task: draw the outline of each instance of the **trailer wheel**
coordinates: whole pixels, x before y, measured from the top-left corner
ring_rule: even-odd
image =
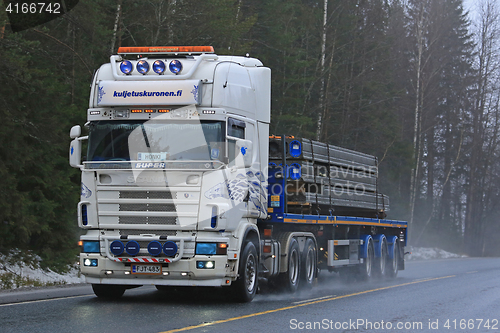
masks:
[[[301,263],[301,271],[300,275],[301,279],[301,286],[308,288],[312,288],[313,283],[316,276],[317,267],[316,250],[315,242],[311,238],[307,238],[302,254]]]
[[[379,277],[384,277],[387,273],[387,261],[388,253],[387,242],[386,240],[383,236],[380,240],[381,244],[380,245],[380,257],[376,258],[375,257],[374,264],[375,274]]]
[[[368,242],[367,249],[367,256],[364,260],[360,267],[359,273],[361,273],[359,275],[362,280],[367,280],[371,278],[373,274],[374,254],[374,249],[373,240],[370,238]]]
[[[244,248],[240,259],[239,268],[239,277],[232,286],[234,299],[238,302],[248,302],[252,301],[256,294],[258,281],[258,261],[257,252],[255,246],[252,242],[247,242]]]
[[[92,284],[92,288],[96,296],[100,298],[113,299],[118,299],[124,294],[126,287],[121,285],[117,285],[97,284]]]
[[[301,264],[300,255],[300,251],[298,243],[295,238],[292,238],[289,244],[287,260],[288,259],[287,272],[283,273],[279,275],[279,282],[283,289],[288,292],[293,293],[298,289],[300,278],[300,262]]]
[[[399,261],[399,255],[400,255],[398,242],[397,239],[394,243],[394,246],[392,246],[392,259],[391,259],[388,253],[387,258],[387,277],[391,278],[395,278],[397,276],[399,269],[398,265]]]

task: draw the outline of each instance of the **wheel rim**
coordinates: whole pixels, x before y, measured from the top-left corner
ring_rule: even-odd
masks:
[[[314,258],[315,260],[314,252],[311,248],[307,253],[305,266],[306,268],[306,277],[307,281],[312,281],[314,277]]]
[[[398,252],[397,247],[395,244],[393,247],[393,257],[391,261],[391,272],[394,276],[398,271]]]
[[[255,268],[256,266],[255,259],[253,255],[254,254],[249,254],[247,258],[245,272],[246,284],[247,292],[252,293],[254,289],[256,280]]]
[[[366,266],[366,276],[369,277],[371,276],[373,260],[373,251],[372,246],[369,246],[367,250]]]
[[[380,273],[383,275],[385,275],[386,269],[386,263],[387,249],[384,242],[381,249],[380,267]]]
[[[297,251],[292,251],[292,252],[290,255],[290,265],[289,269],[290,277],[290,281],[292,284],[296,284],[297,283],[298,275],[298,271],[299,267],[298,262],[298,255]]]

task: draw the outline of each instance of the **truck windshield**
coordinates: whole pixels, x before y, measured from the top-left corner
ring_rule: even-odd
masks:
[[[89,140],[87,161],[164,161],[187,160],[199,161],[222,160],[224,143],[224,123],[219,121],[179,121],[171,122],[150,120],[148,121],[103,121],[91,122],[89,130]]]

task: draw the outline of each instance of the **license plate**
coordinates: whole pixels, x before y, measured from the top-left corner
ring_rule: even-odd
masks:
[[[134,274],[161,274],[162,272],[161,265],[131,265],[131,273]]]

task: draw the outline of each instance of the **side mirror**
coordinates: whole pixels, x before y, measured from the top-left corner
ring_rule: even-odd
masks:
[[[76,125],[72,127],[70,131],[70,138],[74,139],[79,137],[81,134],[81,127],[80,125]]]
[[[81,160],[82,141],[78,138],[73,139],[70,144],[69,155],[69,163],[71,167],[78,168],[82,167]]]
[[[78,168],[82,168],[83,166],[81,162],[82,146],[82,140],[88,139],[88,136],[80,137],[81,133],[81,127],[78,125],[71,127],[70,133],[70,137],[73,139],[70,144],[69,153],[69,163],[71,167]]]
[[[251,167],[252,163],[253,148],[252,141],[240,139],[236,141],[235,148],[235,164],[237,168],[244,168]]]

